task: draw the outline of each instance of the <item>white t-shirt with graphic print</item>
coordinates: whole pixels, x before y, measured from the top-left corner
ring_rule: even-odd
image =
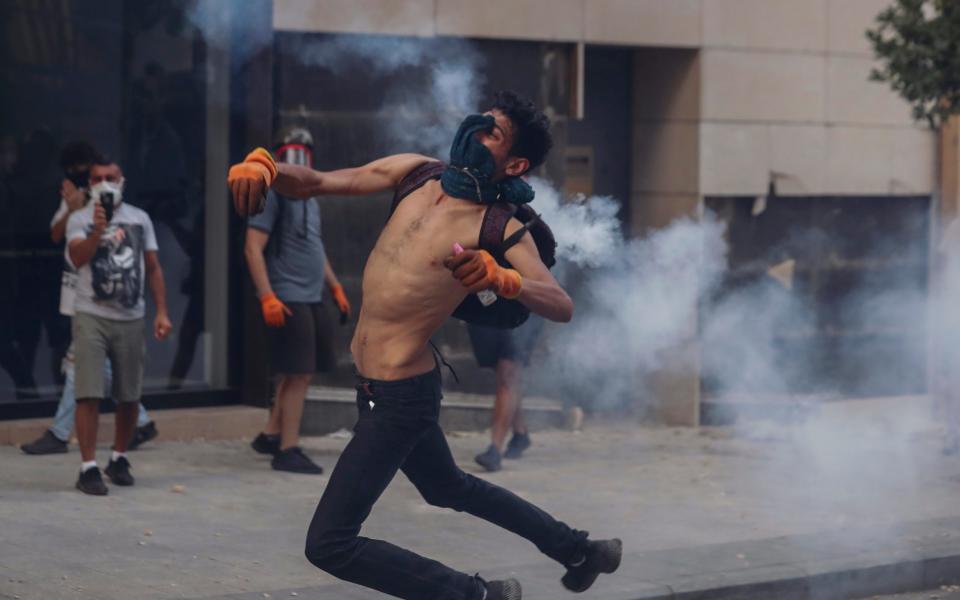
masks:
[[[79,268],[76,289],[75,311],[115,320],[135,320],[143,317],[145,311],[144,292],[145,280],[144,251],[158,251],[153,223],[145,211],[123,202],[115,210],[112,218],[102,236],[94,257],[86,264]],[[93,228],[93,215],[95,202],[89,202],[85,207],[71,214],[66,227],[67,255],[69,261],[69,245],[72,241],[86,239]]]

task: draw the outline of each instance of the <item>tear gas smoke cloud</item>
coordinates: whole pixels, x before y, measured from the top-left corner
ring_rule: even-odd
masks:
[[[545,386],[569,401],[597,408],[616,406],[631,398],[645,397],[646,378],[662,366],[681,367],[677,364],[665,365],[664,361],[684,360],[673,352],[696,337],[697,310],[702,290],[713,285],[726,265],[725,227],[709,214],[699,220],[682,219],[641,239],[624,239],[617,215],[619,206],[612,198],[596,197],[563,204],[557,191],[545,180],[533,178],[531,182],[537,193],[534,205],[551,227],[558,241],[558,276],[574,284],[576,312],[573,323],[549,330],[547,362],[538,368],[550,382]]]
[[[377,116],[385,126],[382,133],[390,152],[419,152],[445,159],[456,128],[465,115],[478,109],[483,79],[480,73],[482,57],[467,40],[442,38],[399,38],[379,36],[336,35],[300,39],[293,54],[300,61],[313,67],[327,69],[339,75],[361,72],[370,78],[371,89],[383,94],[383,100]]]
[[[239,3],[229,3],[206,0],[187,0],[184,13],[188,23],[202,35],[209,48],[221,51],[231,49],[235,52],[238,66],[273,43],[273,34],[270,28],[259,27],[254,19],[242,18],[235,18],[235,14],[239,7]]]
[[[607,197],[565,204],[547,181],[533,180],[538,195],[534,205],[558,236],[559,276],[573,285],[577,306],[573,323],[549,328],[542,346],[548,350],[524,374],[531,386],[566,401],[601,410],[629,402],[641,409],[656,406],[649,382],[662,372],[698,373],[724,393],[739,392],[761,402],[783,401],[793,388],[822,385],[822,397],[840,396],[838,389],[823,385],[825,363],[839,341],[826,346],[801,336],[823,326],[813,297],[805,296],[802,286],[789,289],[765,275],[731,290],[724,285],[729,251],[727,226],[708,210],[700,219],[681,219],[638,240],[620,237],[615,202]],[[754,457],[745,489],[773,507],[804,505],[823,518],[822,522],[804,523],[802,518],[781,514],[776,517],[777,527],[805,531],[869,526],[876,541],[893,524],[923,513],[923,490],[919,483],[937,473],[938,449],[930,440],[930,405],[917,399],[895,398],[888,401],[858,400],[809,405],[803,410],[786,411],[779,422],[751,419],[737,420],[735,431]],[[924,316],[926,298],[922,288],[896,277],[871,286],[861,283],[837,307],[837,319],[849,327],[895,323],[906,315]],[[923,348],[896,348],[892,359],[860,364],[859,378],[903,377],[925,360]],[[803,242],[822,238],[824,231],[797,231],[792,235]],[[783,258],[780,249],[756,258],[759,264],[774,264]],[[713,351],[699,355],[699,347],[709,345]],[[960,298],[960,282],[950,291]]]
[[[371,93],[382,95],[383,99],[377,116],[384,126],[380,132],[387,152],[419,152],[446,159],[452,138],[463,116],[479,109],[481,99],[483,58],[469,41],[455,38],[429,38],[337,34],[333,35],[310,35],[297,38],[285,56],[313,68],[325,69],[344,77],[360,73],[370,81]],[[231,14],[221,3],[198,0],[189,0],[186,12],[188,22],[202,34],[210,46],[223,49],[233,43],[238,65],[273,43],[272,31],[253,28],[235,35],[231,32],[231,23],[244,29],[245,19],[232,19]],[[366,18],[362,11],[356,11],[357,26]],[[399,81],[389,78],[399,76]]]

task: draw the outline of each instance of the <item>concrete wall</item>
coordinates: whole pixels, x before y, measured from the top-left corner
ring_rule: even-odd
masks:
[[[884,85],[867,81],[873,59],[864,32],[889,0],[486,0],[274,0],[274,27],[281,30],[343,32],[582,42],[640,47],[700,48],[700,61],[694,66],[671,59],[659,69],[641,65],[641,92],[670,77],[670,67],[700,73],[695,95],[674,99],[654,94],[664,105],[645,106],[642,96],[637,107],[655,111],[639,117],[634,168],[642,169],[633,201],[652,205],[635,212],[635,229],[661,224],[666,215],[659,207],[677,193],[688,203],[691,195],[763,193],[771,170],[785,175],[779,189],[792,194],[900,194],[929,193],[934,187],[935,136],[912,123],[907,105]],[[699,171],[693,177],[685,173],[694,146]],[[651,176],[684,182],[650,181]],[[700,103],[691,119],[691,101]]]
[[[697,216],[700,204],[700,176],[701,62],[697,50],[644,48],[633,51],[633,91],[630,232],[635,235],[665,226],[676,218]],[[675,366],[660,371],[647,383],[657,400],[654,410],[661,422],[672,425],[698,425],[700,410],[700,380],[698,364],[699,351],[696,319],[691,319],[686,337],[670,350],[662,363]]]
[[[778,182],[780,192],[806,194],[927,194],[934,188],[935,135],[912,122],[908,106],[885,85],[867,81],[873,62],[864,32],[888,0],[704,0],[701,59],[702,79],[700,145],[700,194],[705,195],[764,193],[772,170],[784,175]]]
[[[274,26],[278,30],[369,33],[429,36],[435,35],[509,39],[572,41],[627,45],[695,47],[699,45],[702,0],[488,0],[481,2],[465,0],[274,0]]]

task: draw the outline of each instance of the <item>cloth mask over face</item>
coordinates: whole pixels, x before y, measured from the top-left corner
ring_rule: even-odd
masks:
[[[514,176],[507,177],[495,184],[492,180],[496,166],[493,155],[476,137],[477,132],[491,132],[496,122],[492,115],[473,114],[469,116],[461,123],[451,147],[449,163],[441,177],[441,184],[445,192],[452,196],[489,204],[500,202],[519,204],[528,203],[534,199],[534,191],[522,178]]]

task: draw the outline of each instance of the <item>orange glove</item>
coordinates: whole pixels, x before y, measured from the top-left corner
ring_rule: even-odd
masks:
[[[232,166],[229,171],[227,182],[232,194],[236,211],[241,217],[262,212],[266,193],[268,189],[278,175],[278,167],[272,155],[266,150],[258,147],[248,154],[243,162]]]
[[[268,326],[275,327],[283,327],[285,323],[285,316],[292,316],[292,312],[283,302],[279,300],[275,294],[271,292],[261,298],[262,313],[265,321]]]
[[[351,316],[351,306],[342,286],[343,285],[337,284],[330,289],[333,299],[337,306],[340,313],[340,323],[345,324]]]
[[[497,264],[496,260],[485,250],[464,250],[463,252],[447,257],[444,261],[445,267],[451,270],[453,277],[457,279],[468,289],[468,293],[475,293],[489,289],[501,297],[511,299],[516,298],[520,293],[522,285],[522,277],[516,270],[504,268]]]

